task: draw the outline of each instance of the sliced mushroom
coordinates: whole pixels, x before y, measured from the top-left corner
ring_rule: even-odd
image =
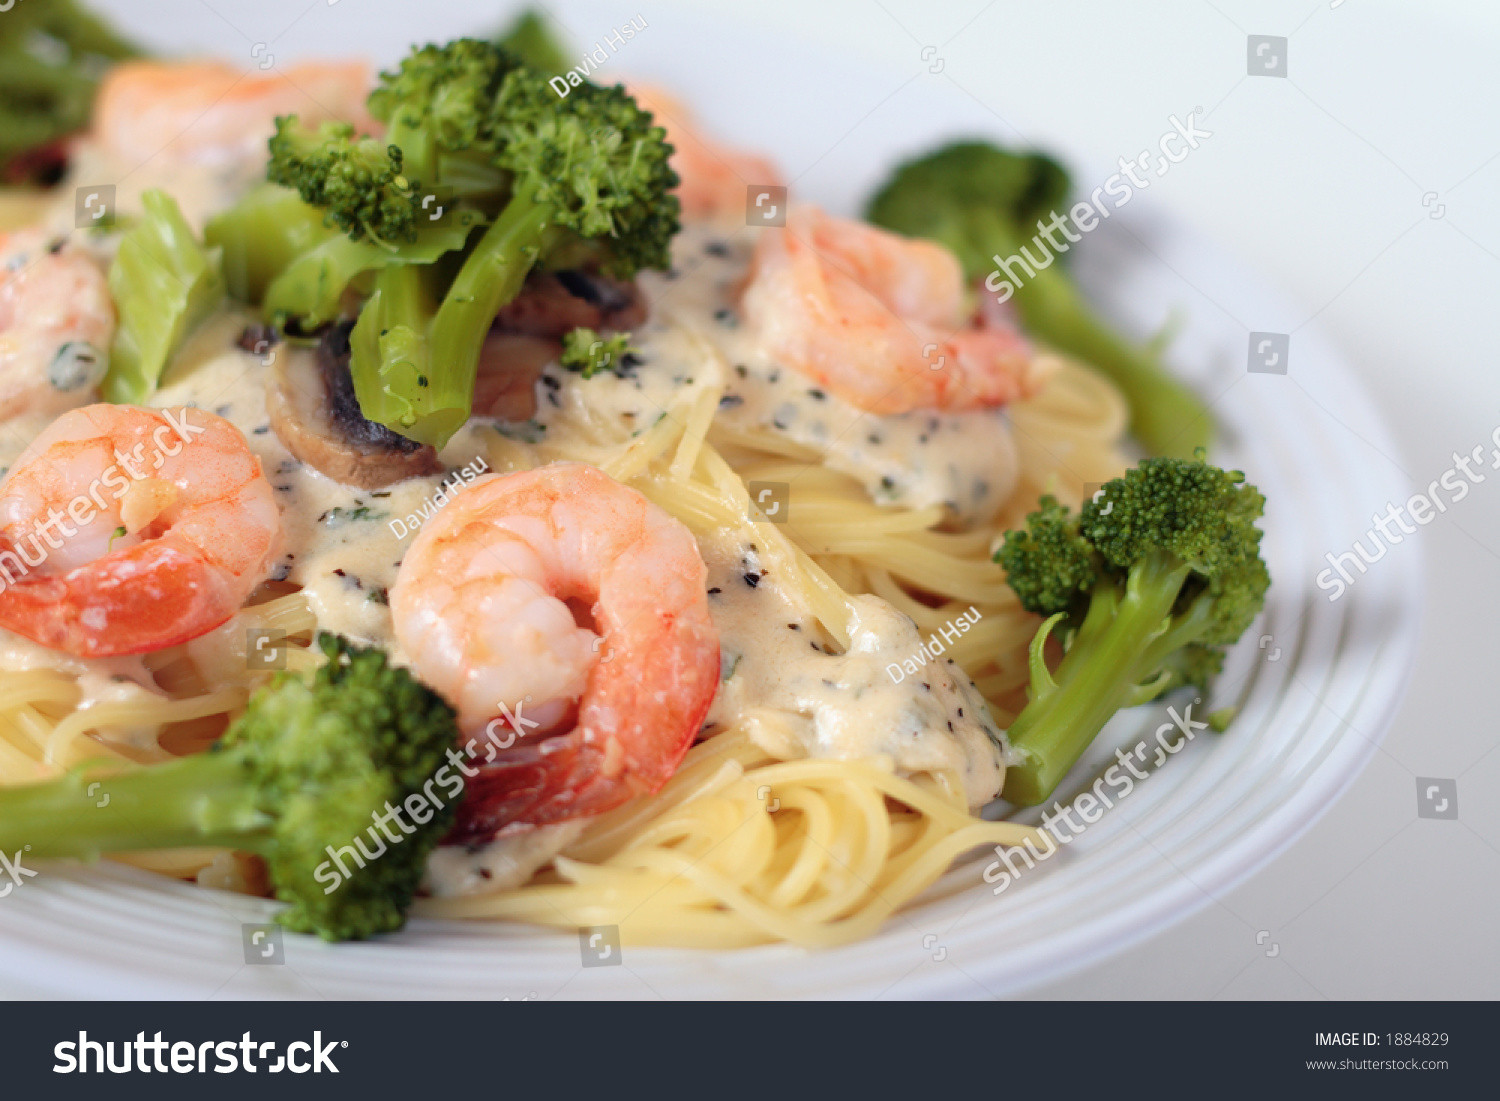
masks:
[[[580,270],[565,270],[556,272],[533,272],[527,279],[520,295],[500,311],[496,319],[497,327],[507,332],[542,337],[560,338],[573,329],[583,327],[599,330],[628,330],[640,324],[646,317],[645,304],[635,284],[618,282],[596,273]]]
[[[362,416],[355,394],[349,367],[349,334],[352,324],[330,326],[312,357],[287,350],[275,357],[266,395],[271,425],[282,442],[296,458],[338,482],[366,489],[382,487],[411,477],[440,473],[443,469],[434,449],[402,436]]]

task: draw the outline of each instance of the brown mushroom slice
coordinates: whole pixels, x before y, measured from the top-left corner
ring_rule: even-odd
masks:
[[[534,416],[537,407],[536,383],[547,364],[558,359],[562,346],[558,341],[535,336],[503,332],[493,328],[486,338],[480,356],[473,403],[474,414],[512,422],[525,421]]]
[[[632,329],[646,319],[646,308],[642,296],[634,283],[623,283],[585,270],[565,270],[554,272],[533,271],[528,277],[520,294],[498,312],[496,326],[507,332],[540,337],[560,338],[575,328],[618,331]]]
[[[267,406],[273,430],[294,457],[336,481],[365,489],[380,488],[411,477],[440,473],[443,469],[434,449],[407,438],[365,418],[360,411],[349,370],[349,323],[328,328],[313,357],[285,350],[274,358],[267,393]]]

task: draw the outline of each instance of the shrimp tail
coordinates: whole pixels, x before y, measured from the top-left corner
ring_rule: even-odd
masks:
[[[90,659],[145,653],[191,640],[225,623],[238,604],[199,555],[177,544],[152,540],[101,558],[61,575],[24,574],[13,580],[11,570],[3,569],[7,582],[0,590],[0,626],[45,646]],[[0,534],[0,562],[16,561],[15,546]]]
[[[713,701],[719,664],[719,645],[711,631],[694,631],[678,616],[663,611],[653,632],[663,644],[631,647],[654,655],[653,679],[609,677],[605,672],[608,661],[596,666],[576,726],[564,734],[516,744],[501,752],[469,779],[449,843],[485,841],[513,822],[539,826],[605,813],[637,797],[654,794],[670,779],[697,737]],[[638,744],[609,720],[615,716],[636,716],[647,711],[659,719],[649,744]],[[666,700],[661,699],[660,682],[678,686]],[[684,631],[699,636],[696,644],[681,644]],[[632,655],[607,654],[635,668]],[[678,646],[665,645],[675,636]]]

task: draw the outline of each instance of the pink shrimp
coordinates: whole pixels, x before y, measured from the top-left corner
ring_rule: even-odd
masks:
[[[364,62],[305,62],[282,69],[244,71],[220,60],[180,62],[135,61],[112,66],[102,82],[95,103],[93,132],[102,144],[118,156],[141,161],[160,154],[179,159],[217,161],[264,158],[276,115],[295,114],[310,124],[333,119],[354,122],[362,131],[372,128],[363,104],[370,85],[370,69]]]
[[[584,463],[559,463],[534,470],[478,479],[426,523],[405,556],[390,599],[396,635],[421,678],[456,706],[463,730],[496,733],[495,715],[515,719],[498,755],[491,744],[460,809],[454,838],[477,841],[513,823],[535,826],[603,813],[636,796],[654,792],[670,778],[697,734],[719,684],[719,648],[705,593],[706,569],[691,532],[643,496]]]
[[[667,130],[667,140],[676,148],[670,163],[681,179],[677,192],[682,205],[683,216],[688,219],[743,217],[748,186],[757,185],[783,185],[783,178],[775,165],[766,158],[733,149],[708,139],[696,131],[690,111],[680,101],[663,90],[650,85],[631,85],[629,91],[640,105],[654,114],[656,123]]]
[[[960,267],[954,255],[935,243],[909,239],[860,222],[836,218],[811,207],[793,207],[784,229],[762,229],[743,299],[746,319],[759,330],[766,352],[862,409],[877,414],[895,414],[921,409],[965,410],[1003,405],[1035,393],[1045,379],[1046,359],[1036,359],[1018,331],[991,316],[975,324],[968,313]]]
[[[116,319],[103,268],[89,255],[64,238],[38,227],[0,235],[0,422],[25,413],[55,415],[91,401],[104,370]]]
[[[238,428],[211,413],[189,407],[161,410],[98,403],[75,409],[58,418],[23,451],[0,485],[0,626],[48,647],[89,658],[143,653],[188,641],[226,622],[243,604],[279,551],[282,524],[272,488]]]

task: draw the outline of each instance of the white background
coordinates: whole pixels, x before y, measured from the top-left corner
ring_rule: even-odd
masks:
[[[1400,452],[1367,454],[1424,487],[1500,427],[1500,341],[1494,335],[1500,294],[1500,7],[1489,1],[1393,4],[1362,0],[1171,0],[1147,3],[1013,0],[757,0],[753,5],[699,0],[627,0],[615,20],[690,21],[710,7],[788,45],[787,54],[766,51],[763,82],[769,110],[759,133],[731,135],[773,148],[802,194],[845,205],[869,183],[838,179],[841,148],[861,140],[860,122],[911,81],[945,81],[985,108],[997,138],[1066,148],[1081,183],[1122,155],[1135,156],[1195,106],[1212,138],[1153,185],[1146,200],[1233,251],[1286,291],[1302,312],[1289,318],[1235,318],[1247,329],[1292,332],[1289,385],[1295,385],[1298,328],[1316,319],[1355,363],[1392,424]],[[1357,782],[1302,840],[1264,870],[1171,930],[1032,994],[1043,997],[1316,998],[1493,997],[1500,993],[1500,834],[1496,624],[1500,622],[1500,472],[1496,474],[1391,554],[1422,553],[1428,568],[1428,615],[1408,697],[1381,750]],[[258,37],[288,56],[337,53],[338,20],[410,12],[407,36],[438,38],[499,23],[503,3],[437,4],[327,0],[160,0],[100,5],[168,40],[177,12],[216,31],[195,46],[245,60]],[[873,74],[842,103],[799,102],[790,66],[854,57]],[[1458,778],[1458,821],[1417,818],[1416,776]],[[1247,34],[1288,37],[1287,78],[1247,77]],[[848,120],[821,144],[776,142],[787,113]],[[591,42],[609,28],[576,23],[565,1],[548,6],[579,42]],[[703,51],[745,50],[749,43],[705,33]],[[1233,304],[1194,299],[1189,289],[1182,308],[1234,312]],[[1325,431],[1346,432],[1331,408]]]

